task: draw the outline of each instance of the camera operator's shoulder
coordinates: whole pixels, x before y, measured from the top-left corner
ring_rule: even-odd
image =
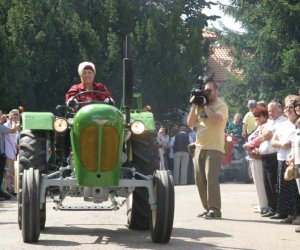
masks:
[[[216,112],[222,115],[224,119],[225,118],[228,116],[228,107],[227,105],[223,100],[219,99],[216,104],[215,108]]]

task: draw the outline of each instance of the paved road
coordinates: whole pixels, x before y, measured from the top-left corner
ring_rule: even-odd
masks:
[[[53,203],[49,200],[47,204],[47,217],[46,228],[41,234],[39,242],[35,244],[23,244],[21,232],[18,228],[16,219],[17,215],[17,203],[10,201],[0,202],[0,249],[80,249],[186,249],[214,249],[244,249],[248,250],[257,249],[300,249],[300,234],[294,231],[295,225],[281,225],[276,221],[261,217],[259,214],[253,212],[253,208],[256,204],[256,196],[253,184],[244,184],[226,183],[221,185],[223,212],[223,220],[205,220],[196,216],[202,209],[195,185],[183,186],[176,186],[176,207],[174,225],[171,241],[167,245],[152,244],[149,231],[131,231],[126,228],[126,210],[124,206],[117,212],[86,212],[56,211],[52,210]],[[69,202],[75,201],[73,197]]]

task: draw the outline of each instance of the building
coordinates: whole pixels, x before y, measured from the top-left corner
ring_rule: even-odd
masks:
[[[230,76],[234,73],[235,74],[239,72],[235,69],[233,69],[234,58],[233,57],[231,53],[231,49],[227,47],[223,46],[217,45],[217,37],[215,32],[212,32],[204,29],[202,34],[204,39],[206,39],[211,43],[210,48],[210,54],[208,60],[208,66],[207,73],[206,73],[208,78],[212,77],[215,82],[219,84],[226,84],[227,81]]]

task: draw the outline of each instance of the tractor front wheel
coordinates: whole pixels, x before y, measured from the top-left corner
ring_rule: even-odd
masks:
[[[152,241],[156,243],[165,243],[169,242],[173,226],[175,200],[174,195],[174,186],[173,179],[172,175],[168,173],[168,171],[162,170],[160,171],[156,171],[153,177],[154,185],[154,194],[156,197],[156,208],[152,210],[150,218],[151,234]]]
[[[29,243],[38,241],[40,233],[40,174],[38,169],[31,168],[28,170],[24,170],[23,174],[22,189],[22,208],[21,206],[22,212],[22,231],[23,241]]]

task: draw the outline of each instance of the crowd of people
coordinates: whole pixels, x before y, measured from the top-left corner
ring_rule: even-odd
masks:
[[[174,177],[175,185],[184,185],[189,184],[188,175],[188,169],[190,161],[190,156],[188,152],[188,145],[195,142],[195,130],[189,128],[185,125],[179,125],[173,124],[169,129],[166,125],[162,124],[159,126],[157,138],[159,143],[159,151],[161,162],[161,169],[166,169],[171,171]]]
[[[294,95],[289,95],[284,99],[284,103],[278,100],[273,100],[267,104],[264,102],[257,102],[251,99],[248,103],[249,112],[245,116],[242,122],[234,126],[230,123],[227,127],[227,132],[233,132],[229,131],[234,127],[239,127],[238,131],[242,130],[241,138],[245,140],[243,147],[248,153],[248,158],[252,173],[256,189],[258,205],[254,208],[256,212],[260,213],[262,217],[267,217],[274,220],[279,219],[280,223],[287,224],[300,225],[300,183],[299,178],[285,179],[285,173],[289,165],[293,165],[300,174],[300,146],[299,142],[300,120],[300,96]],[[296,227],[296,232],[300,232],[300,227]]]
[[[0,200],[14,200],[16,196],[16,192],[14,186],[14,164],[18,154],[19,148],[19,129],[20,111],[23,111],[23,107],[19,107],[18,109],[13,109],[7,114],[3,113],[0,109]]]
[[[242,149],[247,153],[247,157],[252,173],[257,195],[258,205],[253,209],[264,217],[268,217],[273,220],[279,219],[280,223],[287,224],[300,225],[300,178],[293,178],[287,181],[284,177],[288,165],[293,165],[300,172],[300,96],[289,95],[284,99],[284,103],[278,100],[273,100],[268,103],[261,101],[249,100],[247,106],[249,110],[244,117],[240,113],[234,114],[232,121],[227,122],[228,114],[228,109],[226,104],[219,99],[218,93],[205,105],[197,105],[193,103],[187,120],[188,127],[172,126],[170,134],[166,133],[166,129],[163,125],[158,132],[158,139],[166,168],[171,170],[174,176],[175,184],[186,184],[187,146],[195,141],[195,148],[192,156],[195,173],[195,180],[204,210],[199,216],[205,218],[221,218],[221,198],[218,178],[220,174],[222,159],[222,153],[224,153],[224,131],[238,138]],[[211,94],[218,91],[217,86],[212,83],[206,85]],[[180,146],[173,148],[177,139]],[[296,227],[296,232],[300,232],[300,227]]]

